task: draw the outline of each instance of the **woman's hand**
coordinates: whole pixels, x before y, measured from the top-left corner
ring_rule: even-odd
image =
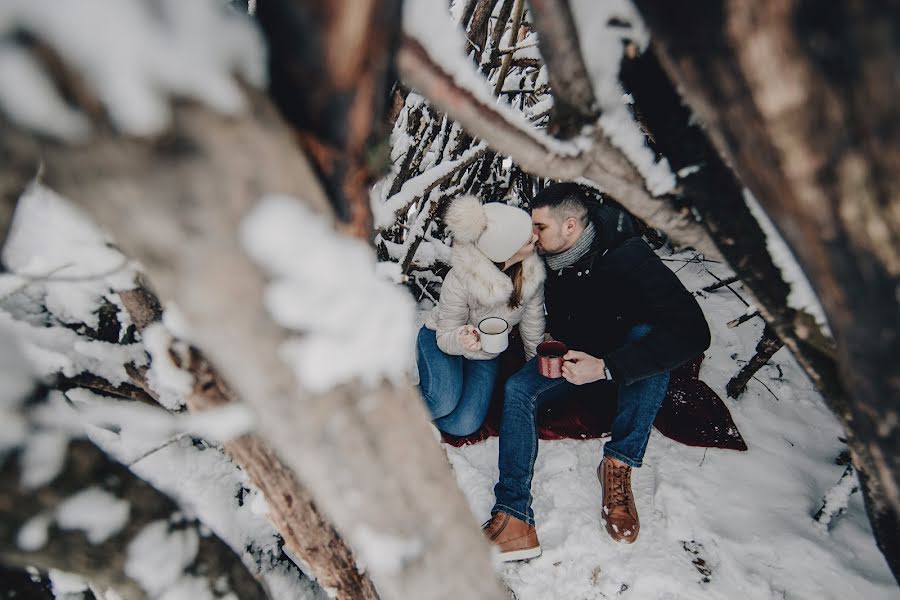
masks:
[[[464,349],[470,352],[476,352],[482,348],[477,330],[474,326],[467,324],[459,334],[459,340]]]

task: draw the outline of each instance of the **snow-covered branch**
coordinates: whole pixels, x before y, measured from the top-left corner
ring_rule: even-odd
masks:
[[[508,119],[506,112],[496,109],[496,103],[488,103],[462,85],[435,60],[418,40],[406,37],[398,53],[398,65],[404,81],[427,97],[470,132],[483,140],[494,150],[510,157],[524,170],[532,174],[558,180],[586,180],[609,194],[652,227],[665,231],[675,242],[696,248],[712,258],[720,255],[704,226],[690,215],[674,209],[669,200],[652,196],[646,189],[644,179],[620,150],[616,149],[600,130],[570,142],[561,142],[537,130],[523,118]]]

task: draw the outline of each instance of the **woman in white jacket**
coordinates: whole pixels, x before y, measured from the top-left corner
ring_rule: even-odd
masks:
[[[443,280],[439,302],[428,315],[417,339],[417,358],[421,392],[436,426],[442,431],[457,436],[469,435],[479,429],[487,412],[499,366],[499,355],[482,349],[477,329],[479,322],[488,317],[499,317],[507,321],[510,328],[518,324],[527,359],[533,357],[544,333],[543,285],[545,277],[543,262],[534,252],[536,237],[532,231],[531,219],[526,211],[501,203],[482,204],[476,198],[467,196],[454,200],[447,212],[445,221],[453,237],[452,267]]]

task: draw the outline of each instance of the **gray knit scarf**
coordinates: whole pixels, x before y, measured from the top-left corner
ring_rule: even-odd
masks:
[[[579,238],[573,246],[566,251],[556,254],[543,256],[550,271],[558,271],[573,264],[586,254],[590,249],[595,236],[595,231],[593,223],[589,222],[587,226]]]

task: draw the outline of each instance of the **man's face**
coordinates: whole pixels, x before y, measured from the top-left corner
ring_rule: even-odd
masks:
[[[570,225],[565,221],[561,222],[556,219],[549,207],[540,207],[532,211],[533,232],[539,237],[536,246],[539,254],[556,254],[565,250],[572,246],[575,240],[571,239],[572,233]]]

